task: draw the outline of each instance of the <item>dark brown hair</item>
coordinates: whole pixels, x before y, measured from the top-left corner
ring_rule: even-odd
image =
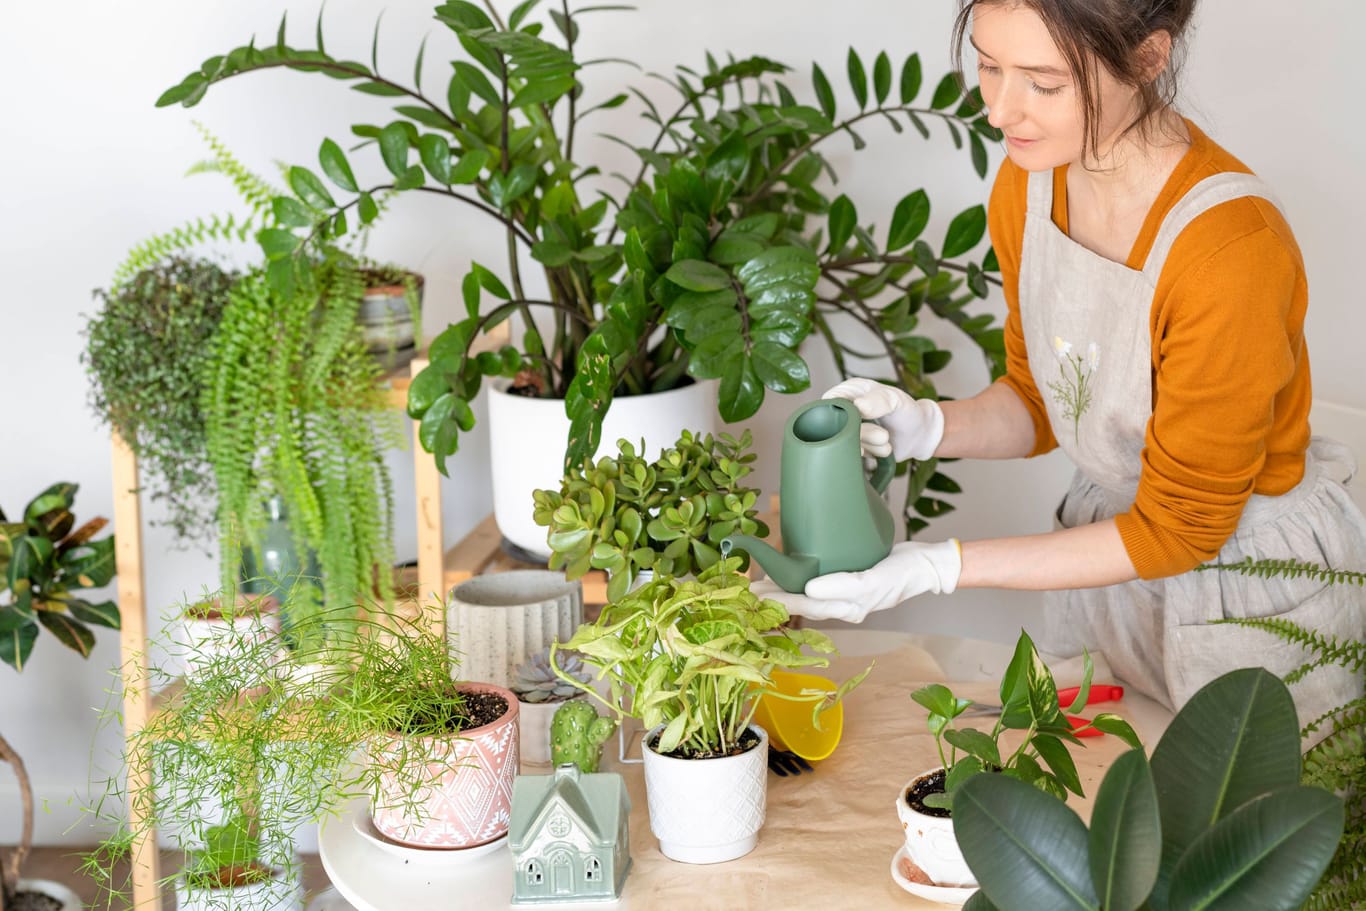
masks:
[[[1145,135],[1152,125],[1155,115],[1173,106],[1177,90],[1177,78],[1184,47],[1182,40],[1197,0],[961,0],[952,39],[955,66],[962,74],[962,44],[974,11],[978,6],[1001,4],[1024,6],[1039,14],[1076,80],[1081,101],[1087,150],[1098,156],[1100,121],[1097,66],[1104,66],[1115,79],[1138,89],[1139,114],[1120,134],[1136,129]],[[1155,80],[1145,79],[1149,62],[1139,53],[1144,40],[1157,31],[1166,31],[1172,38],[1171,58]]]

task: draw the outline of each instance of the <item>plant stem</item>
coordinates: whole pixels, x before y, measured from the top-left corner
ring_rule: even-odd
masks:
[[[19,842],[9,855],[0,862],[0,909],[3,909],[5,895],[13,895],[16,891],[21,867],[31,848],[33,835],[33,800],[31,783],[22,759],[4,737],[0,735],[0,758],[6,761],[13,767],[19,788],[22,808],[22,822]]]

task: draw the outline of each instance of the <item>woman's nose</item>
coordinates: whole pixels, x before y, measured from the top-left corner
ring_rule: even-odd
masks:
[[[995,91],[988,97],[984,92],[984,102],[987,108],[987,117],[989,124],[998,129],[1002,129],[1016,122],[1020,119],[1022,109],[1011,96],[1010,90],[1003,86],[997,86]]]

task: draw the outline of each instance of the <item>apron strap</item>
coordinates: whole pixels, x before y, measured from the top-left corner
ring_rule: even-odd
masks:
[[[1261,198],[1270,202],[1284,215],[1284,210],[1265,182],[1254,174],[1223,172],[1204,179],[1191,188],[1166,215],[1147,257],[1143,269],[1145,276],[1155,286],[1174,242],[1189,224],[1202,214],[1222,203],[1245,197]]]
[[[1029,172],[1027,184],[1027,216],[1035,216],[1051,220],[1053,204],[1053,170],[1049,170]]]

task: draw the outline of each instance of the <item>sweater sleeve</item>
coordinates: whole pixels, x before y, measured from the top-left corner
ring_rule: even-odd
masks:
[[[1160,305],[1153,310],[1154,410],[1147,428],[1137,495],[1131,509],[1115,518],[1121,537],[1139,576],[1150,579],[1182,573],[1215,556],[1235,529],[1267,456],[1267,438],[1274,420],[1277,394],[1289,383],[1303,354],[1302,325],[1294,311],[1300,271],[1295,252],[1266,223],[1236,236],[1200,263],[1181,269],[1164,298],[1159,282]]]
[[[1012,388],[1026,407],[1034,427],[1035,441],[1030,457],[1054,450],[1056,444],[1041,395],[1033,380],[1024,338],[1019,307],[1019,279],[1027,202],[1028,173],[1006,159],[999,170],[989,199],[988,224],[992,244],[999,264],[1007,312],[1003,335],[1006,354],[1006,373],[997,380]]]

